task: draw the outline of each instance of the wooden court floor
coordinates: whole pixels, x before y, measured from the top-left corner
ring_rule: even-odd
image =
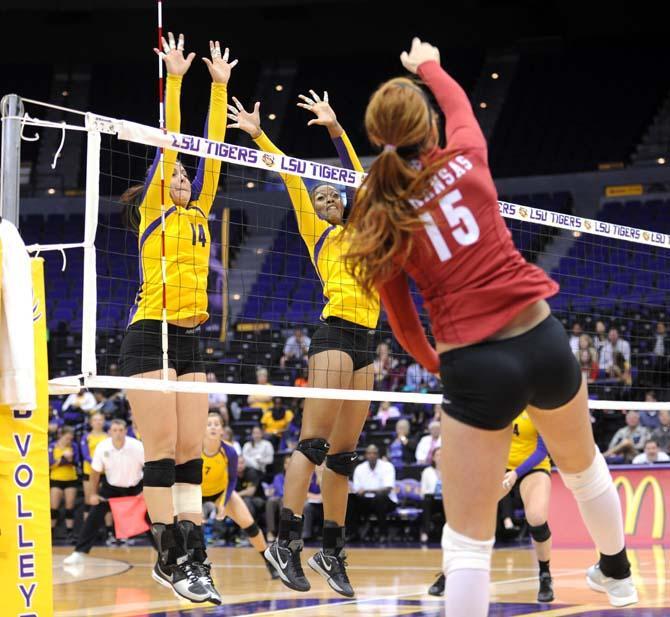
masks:
[[[195,605],[180,601],[150,578],[153,550],[144,547],[96,548],[82,566],[66,567],[61,560],[70,552],[64,548],[54,549],[54,579],[55,617],[115,616],[120,617],[162,616],[179,617],[255,615],[289,617],[346,617],[350,616],[393,617],[444,617],[443,600],[427,595],[426,591],[439,571],[441,556],[440,549],[378,548],[354,548],[349,551],[349,574],[358,596],[352,601],[337,595],[306,564],[307,557],[316,549],[306,547],[303,556],[305,571],[312,584],[312,591],[303,594],[291,591],[277,581],[272,581],[258,555],[250,548],[215,548],[210,550],[215,580],[224,600],[223,606]],[[554,617],[580,616],[597,617],[651,617],[670,616],[669,549],[659,548],[632,550],[630,555],[641,602],[635,608],[611,609],[602,595],[589,590],[584,581],[584,570],[596,557],[592,550],[555,550],[552,561],[556,598],[555,603],[542,605],[536,602],[536,566],[533,552],[524,548],[495,550],[493,559],[491,617],[533,616]]]

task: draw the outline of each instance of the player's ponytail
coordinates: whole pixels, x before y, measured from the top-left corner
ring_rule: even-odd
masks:
[[[121,217],[125,227],[137,235],[139,231],[140,219],[140,212],[139,208],[145,188],[145,184],[139,184],[130,187],[120,196],[120,201],[123,205]]]
[[[442,162],[438,160],[423,170],[415,161],[430,142],[434,129],[434,114],[424,94],[416,84],[407,78],[396,78],[385,83],[373,94],[366,110],[365,124],[369,140],[383,150],[372,164],[366,178],[356,194],[346,228],[352,246],[345,257],[347,269],[367,293],[373,292],[375,286],[391,278],[404,263],[412,249],[414,233],[422,224],[417,212],[409,200],[423,195],[427,190],[430,178]]]

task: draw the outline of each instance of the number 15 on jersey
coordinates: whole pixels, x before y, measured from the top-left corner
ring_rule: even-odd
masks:
[[[480,232],[479,227],[471,211],[466,205],[461,203],[463,194],[457,189],[448,193],[439,200],[439,205],[448,222],[453,239],[462,246],[468,246],[474,244],[479,238]],[[439,227],[430,213],[423,213],[419,216],[424,223],[427,234],[441,262],[451,259],[452,254]]]

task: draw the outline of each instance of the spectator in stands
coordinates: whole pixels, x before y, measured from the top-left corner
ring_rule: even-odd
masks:
[[[93,507],[90,512],[79,535],[75,551],[63,561],[67,566],[80,563],[93,546],[99,529],[104,523],[105,516],[109,509],[108,498],[139,495],[142,491],[142,484],[144,460],[144,448],[141,442],[126,435],[126,422],[120,418],[111,421],[109,432],[110,436],[101,442],[96,449],[91,466],[90,482],[91,488],[89,503]]]
[[[626,411],[625,416],[626,426],[618,430],[610,442],[608,450],[603,454],[607,458],[612,458],[612,462],[624,462],[628,463],[638,454],[642,451],[646,442],[650,438],[649,431],[641,425],[638,411]]]
[[[50,413],[48,427],[48,443],[50,444],[58,439],[60,427],[63,426],[63,420],[58,415],[57,411],[52,407],[50,407]]]
[[[653,356],[652,361],[653,379],[653,383],[661,387],[667,387],[668,383],[668,374],[670,371],[670,336],[668,335],[666,326],[664,322],[658,322],[656,326],[656,330],[652,344],[652,350]]]
[[[645,444],[643,452],[634,457],[632,461],[633,464],[638,465],[664,463],[670,462],[670,456],[666,453],[659,449],[658,443],[652,438],[649,438]]]
[[[616,379],[621,386],[631,387],[632,383],[632,376],[630,363],[625,360],[624,354],[615,350],[613,364],[608,367],[607,372],[609,378]]]
[[[378,447],[371,443],[366,449],[365,453],[366,461],[358,465],[354,471],[353,478],[353,491],[349,502],[352,508],[351,520],[353,524],[353,529],[359,528],[360,537],[364,538],[369,530],[369,516],[374,513],[377,517],[379,528],[379,541],[384,542],[387,535],[387,514],[396,507],[397,497],[394,491],[396,478],[395,469],[392,464],[379,458]]]
[[[578,359],[583,377],[588,384],[595,382],[599,375],[599,366],[596,357],[596,353],[594,348],[587,349],[580,349],[578,352]]]
[[[209,410],[210,412],[214,411],[220,414],[222,418],[224,426],[229,424],[230,420],[227,406],[228,396],[223,393],[208,393]],[[217,383],[218,381],[215,372],[209,371],[206,376],[208,383]]]
[[[307,363],[307,356],[311,342],[311,340],[303,331],[302,327],[296,326],[292,335],[288,338],[285,343],[282,356],[280,360],[280,365],[283,369],[287,366],[305,366]]]
[[[606,327],[603,321],[597,321],[595,327],[596,331],[595,336],[593,340],[593,344],[599,356],[603,347],[607,341]]]
[[[440,422],[434,420],[430,422],[428,429],[430,433],[422,437],[417,446],[415,453],[416,461],[421,464],[428,465],[432,463],[434,451],[441,447],[440,426]]]
[[[581,338],[583,332],[581,324],[578,322],[573,322],[571,334],[569,340],[570,345],[573,352],[576,356],[579,349],[580,338]]]
[[[263,432],[260,426],[254,426],[251,433],[251,439],[245,443],[242,449],[242,455],[245,461],[246,466],[259,472],[265,474],[267,466],[272,464],[274,457],[274,449],[272,445],[268,440],[263,438]]]
[[[617,328],[611,327],[606,340],[602,345],[599,351],[599,365],[601,369],[608,371],[616,364],[616,352],[622,354],[625,362],[629,367],[631,360],[631,352],[630,345],[627,341],[620,337]]]
[[[79,463],[79,454],[74,439],[74,429],[67,425],[62,427],[58,439],[49,446],[51,520],[51,529],[55,529],[58,518],[58,511],[64,498],[65,503],[65,519],[68,542],[73,539],[75,501],[78,487],[78,478],[77,467]]]
[[[69,395],[66,399],[61,410],[61,416],[65,424],[70,426],[77,427],[87,423],[90,412],[96,407],[97,403],[94,395],[83,387],[78,393]]]
[[[283,404],[283,399],[276,396],[273,400],[273,406],[268,410],[264,412],[260,420],[265,435],[264,436],[272,445],[274,450],[278,448],[283,434],[288,428],[294,417],[294,413]]]
[[[437,447],[434,451],[433,456],[433,462],[422,471],[421,480],[421,492],[423,511],[422,523],[420,539],[422,543],[426,543],[431,532],[435,529],[433,519],[435,515],[439,515],[440,520],[437,529],[441,530],[444,523],[444,514],[442,494],[442,480],[439,465],[441,448]]]
[[[307,387],[308,383],[308,377],[309,371],[307,367],[304,367],[300,372],[296,378],[294,384],[295,387]]]
[[[90,431],[87,431],[81,438],[79,444],[80,454],[82,463],[83,483],[85,507],[85,517],[91,508],[89,504],[91,495],[90,486],[91,463],[97,446],[109,436],[104,429],[105,421],[105,416],[99,411],[92,414],[90,421]]]
[[[403,390],[411,392],[427,392],[439,389],[439,381],[437,377],[428,371],[418,363],[414,361],[408,368],[405,375],[405,385]]]
[[[377,348],[376,352],[376,356],[373,363],[374,377],[374,386],[375,390],[392,391],[397,390],[402,376],[402,370],[397,359],[392,356],[390,352],[390,346],[386,343],[380,343]]]
[[[388,401],[384,401],[380,403],[379,408],[374,418],[380,421],[383,427],[385,427],[387,422],[390,418],[397,418],[401,415],[399,409]]]
[[[264,487],[265,493],[267,500],[265,506],[266,534],[268,543],[276,539],[278,521],[283,502],[285,474],[290,462],[290,456],[285,456],[283,462],[283,472],[275,474],[272,483]]]
[[[657,443],[661,450],[669,454],[670,454],[670,410],[661,410],[659,413],[659,427],[652,432],[651,437]]]
[[[414,449],[413,442],[410,438],[410,422],[406,419],[402,418],[396,422],[396,436],[389,446],[387,454],[392,464],[397,468],[403,467],[403,466],[414,462]]]
[[[114,392],[110,392],[106,398],[102,393],[96,392],[96,400],[99,394],[101,395],[98,403],[94,409],[103,413],[108,420],[116,418],[122,419],[127,422],[129,417],[130,411],[125,392],[121,390]]]
[[[609,448],[609,445],[617,431],[626,425],[625,414],[622,414],[620,410],[594,410],[590,411],[592,419],[594,436],[599,449],[604,452]]]
[[[246,504],[248,509],[256,522],[265,510],[265,496],[261,484],[262,475],[260,471],[246,465],[244,457],[242,456],[238,458],[236,491]]]
[[[250,407],[254,407],[262,409],[264,411],[268,410],[272,405],[272,397],[268,395],[252,394],[247,397],[247,402]],[[258,367],[256,371],[257,385],[269,385],[268,376],[268,370],[263,367]]]
[[[646,428],[651,432],[660,426],[659,412],[656,410],[644,410],[640,412],[640,424]],[[645,393],[645,402],[652,403],[656,403],[657,400],[655,392],[650,390]]]
[[[239,442],[235,439],[232,428],[229,424],[223,427],[223,439],[233,445],[233,447],[238,455],[240,458],[242,454],[242,449]]]

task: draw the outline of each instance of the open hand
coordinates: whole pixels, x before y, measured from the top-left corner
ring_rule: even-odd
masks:
[[[213,82],[228,84],[232,69],[238,64],[237,58],[229,63],[229,48],[226,47],[222,55],[219,41],[209,41],[211,60],[205,57],[203,59],[210,73]]]
[[[262,134],[260,118],[260,102],[256,102],[252,112],[247,112],[236,97],[231,97],[235,105],[228,105],[229,113],[229,117],[232,122],[227,128],[234,128],[242,130],[250,135],[251,139],[256,139]]]
[[[164,60],[168,74],[182,76],[188,71],[195,56],[194,52],[189,53],[184,59],[184,35],[180,33],[176,44],[173,33],[169,32],[167,41],[163,36],[162,40],[163,50],[154,48],[154,52],[162,59]]]
[[[308,126],[315,125],[325,126],[330,129],[334,129],[340,127],[336,115],[329,103],[328,91],[324,91],[322,100],[314,90],[310,90],[311,97],[300,94],[299,97],[303,102],[296,103],[298,106],[314,113],[316,117],[312,119],[308,122]]]
[[[418,37],[414,37],[412,41],[412,45],[409,52],[403,51],[400,56],[401,62],[406,69],[412,73],[416,74],[420,65],[428,61],[434,60],[440,63],[440,57],[439,50],[432,45],[426,42],[422,42]]]

